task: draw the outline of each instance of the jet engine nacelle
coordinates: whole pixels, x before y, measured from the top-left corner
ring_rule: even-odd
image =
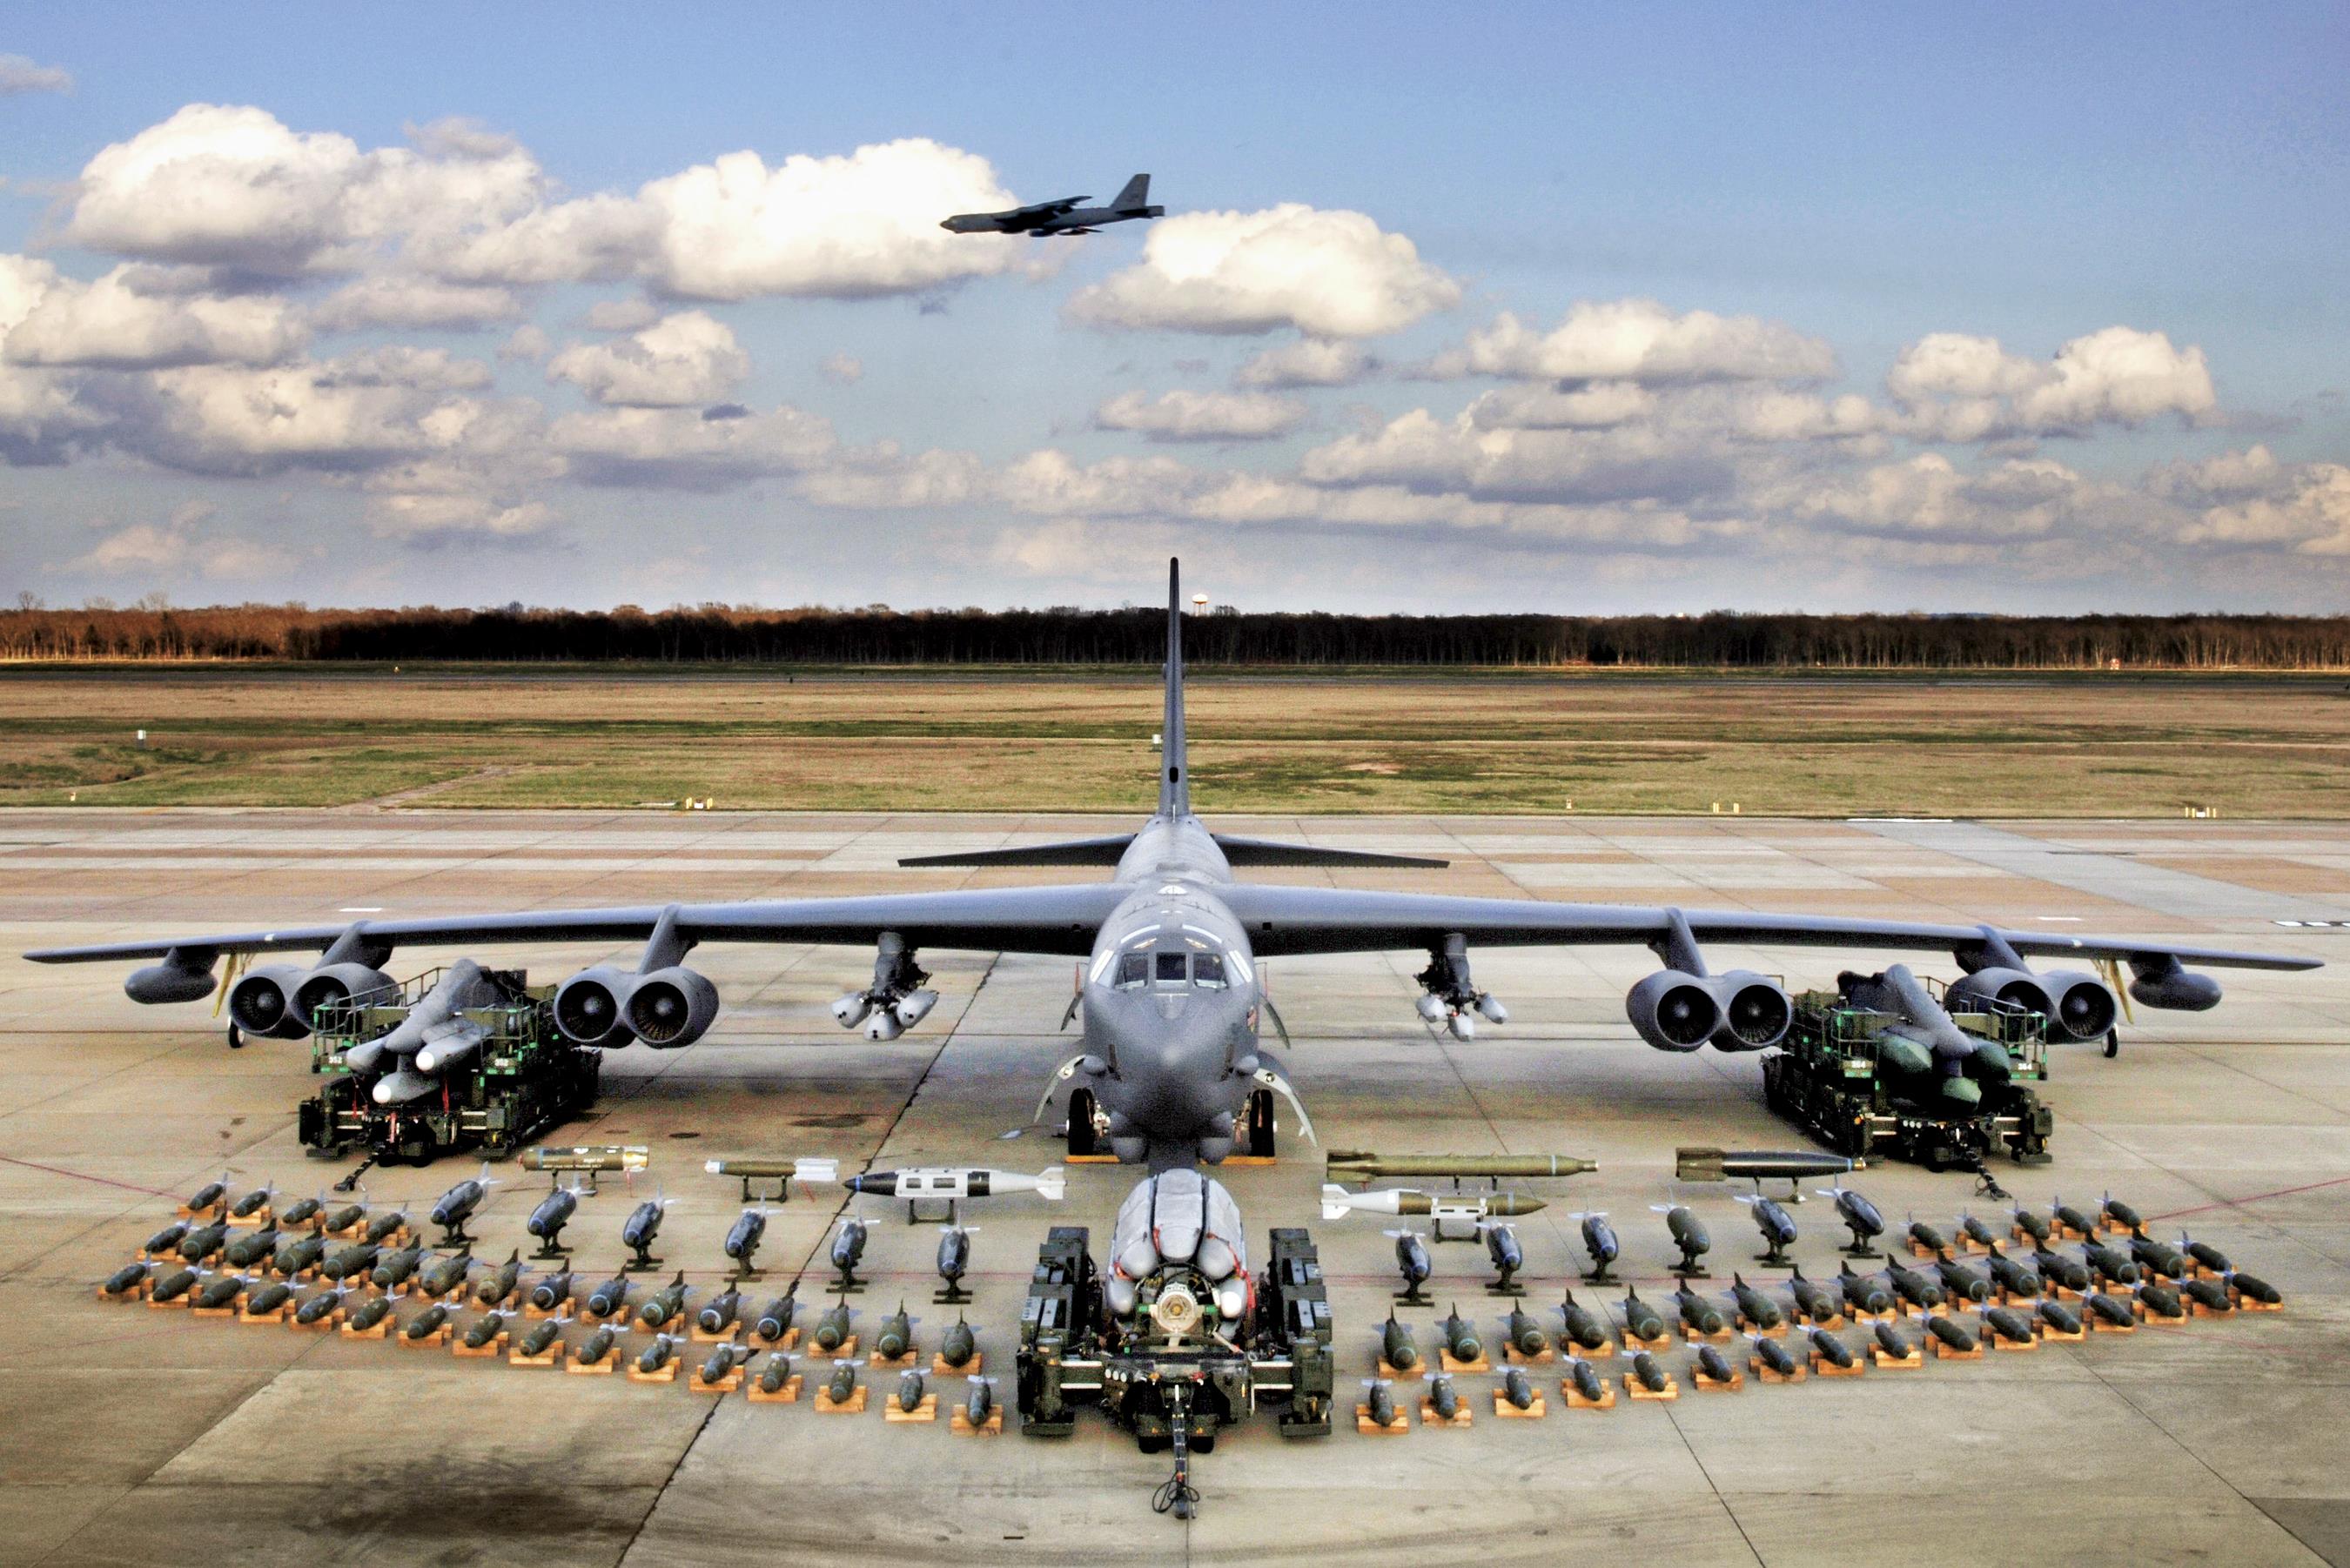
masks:
[[[1975,971],[1948,986],[1944,1002],[1950,1011],[1966,1011],[1990,1002],[1999,1002],[2055,1018],[2055,999],[2041,977],[2018,968],[1992,967]]]
[[[1783,1040],[1792,1023],[1792,1002],[1782,986],[1772,978],[1752,971],[1735,971],[1712,978],[1711,984],[1721,1013],[1720,1025],[1711,1037],[1715,1048],[1725,1051],[1750,1051],[1766,1049]]]
[[[1722,1012],[1708,980],[1679,970],[1664,970],[1643,979],[1627,994],[1627,1016],[1640,1037],[1656,1049],[1675,1052],[1695,1051],[1722,1026]]]
[[[646,1045],[665,1049],[682,1047],[700,1038],[716,1019],[720,1004],[717,988],[705,977],[682,966],[672,966],[636,977],[634,986],[621,1008],[628,1026]]]
[[[293,994],[292,1004],[298,1018],[309,1021],[320,1007],[341,1005],[353,997],[393,989],[396,983],[383,971],[360,962],[345,962],[315,967],[304,977]]]
[[[295,1006],[295,995],[307,971],[295,965],[280,964],[254,969],[239,979],[229,992],[226,1005],[230,1017],[246,1036],[300,1039],[311,1033],[306,1018]]]
[[[2116,1023],[2119,1003],[2111,989],[2098,977],[2081,971],[2048,971],[2036,977],[2053,996],[2052,1025],[2075,1041],[2101,1040]]]
[[[626,1045],[633,1037],[622,1011],[639,978],[637,974],[609,966],[596,966],[572,976],[558,988],[553,1007],[556,1027],[567,1038],[580,1045]]]

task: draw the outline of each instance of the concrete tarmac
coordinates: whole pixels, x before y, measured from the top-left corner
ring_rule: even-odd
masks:
[[[937,1426],[886,1425],[879,1412],[895,1376],[859,1368],[872,1398],[861,1417],[561,1374],[97,1301],[92,1289],[206,1179],[313,1193],[349,1168],[306,1160],[294,1137],[295,1104],[313,1087],[306,1044],[225,1049],[209,1005],[140,1009],[120,994],[123,966],[36,969],[14,956],[31,945],[478,909],[806,895],[1068,877],[895,869],[899,855],[1128,826],[1130,819],[361,811],[8,812],[0,827],[0,1563],[1191,1562],[1962,1563],[2350,1561],[2350,826],[2235,822],[1925,824],[1648,819],[1218,819],[1232,830],[1452,857],[1446,872],[1257,874],[1427,891],[1807,910],[2213,938],[2329,959],[2314,975],[2223,974],[2229,1000],[2207,1015],[2138,1013],[2117,1061],[2083,1046],[2055,1052],[2054,1166],[1992,1172],[2023,1201],[2126,1197],[2168,1239],[2187,1226],[2286,1292],[2288,1310],[1846,1379],[1698,1395],[1677,1345],[1679,1401],[1567,1412],[1552,1371],[1545,1420],[1495,1420],[1485,1376],[1463,1376],[1473,1428],[1287,1444],[1253,1422],[1194,1463],[1201,1515],[1186,1525],[1149,1510],[1166,1464],[1091,1418],[1066,1442],[953,1438],[943,1417],[963,1382],[942,1376]],[[1553,1307],[1582,1267],[1574,1211],[1609,1210],[1642,1295],[1662,1301],[1670,1253],[1652,1203],[1690,1202],[1711,1229],[1717,1293],[1760,1246],[1731,1189],[1675,1183],[1675,1146],[1801,1147],[1762,1106],[1756,1057],[1648,1051],[1623,1022],[1621,994],[1652,962],[1646,951],[1589,949],[1476,953],[1476,977],[1511,1005],[1512,1023],[1463,1045],[1413,1016],[1415,953],[1273,962],[1271,988],[1296,1039],[1287,1063],[1324,1145],[1409,1152],[1563,1152],[1598,1158],[1596,1176],[1513,1185],[1550,1205],[1522,1222],[1531,1311]],[[1042,1168],[1060,1146],[1027,1126],[1074,1037],[1053,1033],[1073,982],[1068,961],[925,952],[943,1001],[920,1029],[887,1046],[837,1030],[825,1009],[868,973],[870,955],[845,949],[724,948],[696,954],[728,1002],[712,1035],[682,1053],[611,1053],[602,1106],[547,1141],[648,1144],[653,1167],[635,1186],[673,1199],[660,1251],[705,1293],[740,1193],[702,1161],[743,1153]],[[1318,1221],[1319,1158],[1284,1121],[1279,1164],[1225,1170],[1257,1262],[1273,1224],[1309,1225],[1332,1278],[1346,1395],[1369,1374],[1394,1276],[1379,1218]],[[1083,1166],[1059,1207],[1022,1196],[977,1205],[972,1323],[1005,1403],[1025,1277],[1049,1223],[1107,1224],[1132,1173]],[[852,1299],[860,1336],[905,1299],[926,1357],[957,1310],[930,1304],[936,1230],[869,1200],[868,1290]],[[769,1227],[755,1297],[802,1274],[803,1324],[824,1304],[822,1251],[845,1195],[795,1188]],[[2000,1210],[1967,1177],[1887,1165],[1857,1180],[1894,1222]],[[1442,1245],[1422,1346],[1451,1301],[1500,1338],[1482,1246]],[[631,1194],[609,1181],[570,1227],[582,1278],[610,1273]],[[505,1165],[475,1251],[504,1259],[545,1181]],[[1866,955],[1727,948],[1709,956],[1817,985]],[[369,1199],[420,1213],[469,1166],[369,1172]],[[1796,1210],[1805,1274],[1834,1275],[1843,1230],[1820,1199]],[[626,951],[574,944],[509,955],[545,981]],[[405,974],[452,955],[415,950],[392,965]]]

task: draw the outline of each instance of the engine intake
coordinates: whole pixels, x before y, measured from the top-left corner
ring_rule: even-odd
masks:
[[[345,962],[320,966],[310,971],[293,992],[292,1004],[298,1017],[307,1022],[323,1007],[340,1006],[357,996],[396,989],[394,981],[383,971],[365,963]]]
[[[1674,1052],[1695,1051],[1722,1026],[1721,1008],[1706,979],[1678,970],[1664,970],[1643,979],[1627,994],[1627,1016],[1640,1037],[1654,1048]]]
[[[1750,971],[1737,971],[1715,977],[1713,984],[1721,1012],[1721,1023],[1711,1039],[1717,1049],[1727,1051],[1755,1051],[1775,1045],[1784,1037],[1793,1022],[1792,1002],[1782,986],[1773,979]]]
[[[1997,1002],[2043,1014],[2055,1022],[2055,1000],[2040,977],[2022,969],[1993,967],[1976,970],[1950,985],[1946,994],[1946,1004],[1950,1011],[1967,1011],[1970,1003],[1978,1009],[1985,1002]]]
[[[296,1010],[294,997],[307,971],[293,965],[269,965],[251,971],[238,980],[229,992],[226,1005],[230,1017],[245,1035],[268,1038],[300,1039],[311,1033],[306,1017]]]
[[[716,987],[705,977],[682,966],[671,966],[636,978],[636,982],[621,1008],[628,1027],[647,1045],[666,1049],[684,1046],[700,1038],[714,1021],[720,1006]]]
[[[639,977],[610,966],[596,966],[574,975],[558,989],[554,1002],[555,1022],[560,1033],[578,1045],[626,1044],[632,1036],[622,1010]]]
[[[2038,977],[2054,996],[2054,1005],[2050,1018],[2053,1025],[2076,1042],[2102,1039],[2116,1025],[2119,1007],[2114,992],[2101,979],[2082,971],[2053,971]]]

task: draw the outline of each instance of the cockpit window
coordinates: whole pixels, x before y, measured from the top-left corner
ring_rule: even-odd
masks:
[[[1140,951],[1128,951],[1120,955],[1116,976],[1116,984],[1120,988],[1139,987],[1147,981],[1149,971],[1149,955]]]
[[[1186,979],[1186,962],[1188,954],[1179,951],[1159,951],[1156,956],[1156,980],[1162,983],[1182,984]]]
[[[1201,953],[1194,956],[1192,973],[1193,983],[1198,986],[1221,989],[1226,985],[1224,964],[1222,956],[1214,953]]]

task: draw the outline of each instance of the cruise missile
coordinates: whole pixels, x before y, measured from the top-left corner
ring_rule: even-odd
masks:
[[[981,1168],[917,1168],[867,1172],[845,1179],[840,1185],[859,1195],[915,1200],[974,1199],[1034,1192],[1047,1201],[1062,1201],[1066,1191],[1066,1171],[1055,1166],[1035,1175]]]
[[[1511,1192],[1459,1195],[1435,1194],[1404,1189],[1351,1191],[1334,1184],[1326,1184],[1321,1190],[1322,1219],[1335,1222],[1352,1211],[1396,1216],[1426,1216],[1441,1224],[1449,1221],[1471,1224],[1490,1217],[1523,1217],[1547,1208],[1543,1200]]]
[[[1326,1181],[1334,1183],[1378,1179],[1436,1178],[1440,1179],[1564,1178],[1597,1170],[1597,1162],[1557,1155],[1460,1156],[1456,1155],[1382,1156],[1369,1151],[1331,1151],[1326,1158]]]
[[[596,1173],[618,1170],[628,1174],[646,1168],[649,1161],[649,1148],[642,1146],[577,1146],[566,1147],[535,1147],[523,1151],[522,1163],[524,1169],[544,1173],[565,1172]]]
[[[1812,1150],[1778,1151],[1771,1150],[1727,1151],[1707,1147],[1682,1147],[1676,1149],[1676,1178],[1684,1182],[1720,1182],[1731,1179],[1783,1179],[1794,1181],[1824,1176],[1839,1176],[1862,1168],[1864,1161]]]

